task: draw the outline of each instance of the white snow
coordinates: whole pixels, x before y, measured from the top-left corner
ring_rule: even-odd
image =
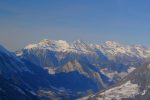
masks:
[[[145,47],[138,45],[134,46],[130,45],[132,46],[120,44],[116,42],[112,41],[106,41],[104,44],[100,45],[95,45],[94,47],[99,50],[103,52],[105,55],[109,55],[110,57],[110,55],[114,57],[115,56],[120,56],[121,54],[126,55],[130,57],[146,58],[150,57],[150,49],[149,47]],[[111,60],[111,57],[110,58]]]
[[[104,69],[100,69],[100,72],[105,75],[111,79],[115,78],[113,77],[118,73],[115,71],[111,71],[106,68]]]
[[[145,95],[147,91],[148,90],[144,90],[141,94],[141,95]]]
[[[41,49],[48,49],[54,51],[60,51],[64,52],[69,50],[69,43],[65,42],[67,41],[59,40],[57,41],[53,40],[49,40],[45,39],[41,41],[37,44],[40,50]]]
[[[103,44],[87,44],[80,40],[75,41],[72,43],[68,43],[67,41],[61,40],[51,40],[45,39],[36,44],[30,44],[23,49],[30,49],[34,48],[41,49],[47,49],[52,51],[63,52],[67,52],[84,53],[82,54],[86,53],[90,54],[92,53],[96,53],[97,50],[101,51],[104,55],[106,55],[111,59],[116,56],[120,56],[121,54],[126,55],[131,57],[146,58],[150,57],[150,48],[141,46],[140,45],[132,46],[120,44],[116,42],[112,41],[107,41]]]
[[[90,95],[88,96],[83,97],[81,98],[76,99],[78,100],[86,100],[90,98],[88,97],[93,97],[95,95]]]
[[[129,67],[128,72],[129,73],[130,73],[136,69],[135,67]]]
[[[122,72],[124,71],[120,72],[109,70],[107,68],[103,69],[100,70],[100,72],[107,76],[108,77],[109,77],[112,81],[115,76],[119,76],[121,78],[125,77],[127,75],[134,70],[134,66],[132,69],[132,67],[128,69],[128,72]]]
[[[68,52],[83,53],[89,53],[93,52],[91,47],[87,44],[82,41],[79,40],[75,41],[72,43],[71,44],[66,41],[62,40],[51,40],[45,39],[41,41],[37,44],[30,44],[23,49],[29,49],[29,50],[33,48],[40,49],[47,49],[52,51],[63,52]]]
[[[39,46],[36,44],[29,44],[29,45],[24,48],[27,49],[37,48]]]
[[[54,67],[46,67],[43,69],[47,69],[49,74],[55,74],[56,68]]]
[[[114,99],[117,100],[121,100],[121,98],[133,97],[139,93],[139,86],[136,84],[131,83],[131,81],[129,81],[119,86],[112,88],[109,89],[105,91],[98,95],[101,96],[101,97],[96,98],[100,100],[104,98],[106,99],[104,100],[110,100]]]

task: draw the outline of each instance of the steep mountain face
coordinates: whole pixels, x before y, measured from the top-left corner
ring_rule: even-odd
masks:
[[[102,100],[100,99],[111,100],[113,99],[118,100],[149,100],[150,96],[150,65],[149,64],[142,67],[138,68],[130,74],[123,79],[122,80],[121,82],[120,82],[116,85],[96,95],[93,95],[82,98],[81,100]]]
[[[0,77],[0,99],[3,100],[39,100],[39,98],[35,95],[24,89],[19,87],[19,86],[10,81],[7,80],[1,76]]]
[[[19,59],[15,54],[11,53],[1,46],[0,47],[0,80],[2,80],[0,83],[1,83],[0,90],[0,95],[3,99],[4,100],[10,100],[8,99],[12,97],[12,100],[15,100],[20,98],[22,100],[30,100],[47,99],[65,99],[74,98],[74,96],[66,91],[62,91],[58,89],[51,85],[51,79],[49,74],[41,67],[36,65],[25,59]],[[6,94],[9,93],[11,94]],[[14,95],[13,97],[11,96]]]
[[[99,71],[99,69],[92,65],[84,63],[80,61],[75,60],[67,63],[63,66],[57,69],[55,74],[53,75],[52,76],[52,85],[56,87],[61,87],[65,89],[69,90],[76,93],[84,94],[89,93],[96,92],[100,90],[104,89],[108,86],[114,83],[113,82],[113,81]]]
[[[0,94],[1,98],[5,99],[3,100],[8,100],[10,98],[13,100],[17,99],[18,98],[25,100],[26,99],[32,100],[36,98],[37,100],[38,98],[38,97],[33,95],[31,92],[31,90],[24,81],[21,76],[23,76],[23,73],[31,73],[31,71],[25,66],[23,62],[21,62],[21,60],[16,57],[15,54],[13,54],[11,53],[1,46],[0,47],[0,81],[1,79],[0,84],[1,84],[0,89],[1,89]],[[24,89],[20,88],[22,87],[26,87]],[[6,94],[9,93],[11,94]],[[12,96],[13,95],[15,96]],[[18,95],[20,96],[17,96]]]

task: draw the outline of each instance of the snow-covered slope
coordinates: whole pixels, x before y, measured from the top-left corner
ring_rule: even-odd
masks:
[[[91,95],[80,99],[83,100],[104,100],[102,99],[109,100],[149,100],[150,96],[150,65],[148,64],[147,66],[147,64],[142,67],[138,68],[134,71],[119,82],[119,83],[112,87],[106,90],[101,92],[101,93],[95,95]]]
[[[102,92],[102,93],[95,97],[93,96],[90,97],[90,96],[85,99],[84,99],[85,97],[80,100],[84,100],[91,98],[94,98],[94,100],[111,100],[115,99],[116,100],[120,100],[124,98],[131,98],[138,94],[139,94],[139,90],[140,86],[139,88],[138,84],[134,84],[130,82],[132,81],[127,81],[127,82],[119,86],[117,86],[107,90],[107,91]]]
[[[62,40],[53,40],[43,39],[45,40],[41,40],[38,44],[31,44],[27,45],[24,49],[45,49],[53,51],[62,52],[72,52],[83,53],[87,53],[91,51],[91,48],[86,44],[82,41],[80,40],[75,41],[71,44],[66,41]]]
[[[58,41],[45,39],[41,41],[37,44],[30,44],[24,48],[27,49],[36,49],[34,48],[41,49],[48,49],[54,51],[60,51],[65,52],[70,50],[70,46],[69,45],[66,41],[60,40],[58,40]]]
[[[126,45],[120,44],[116,42],[112,41],[106,41],[105,43],[100,46],[100,50],[101,50],[105,53],[110,55],[110,53],[113,57],[114,56],[122,54],[132,57],[133,57],[136,56],[134,57],[145,58],[150,57],[150,48],[141,46],[142,45],[131,45],[133,46],[129,45]]]

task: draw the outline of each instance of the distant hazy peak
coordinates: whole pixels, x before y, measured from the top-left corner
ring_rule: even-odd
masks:
[[[37,46],[37,44],[31,44],[27,45],[24,49],[30,49],[38,47]]]
[[[68,44],[67,41],[63,40],[52,40],[44,39],[40,41],[39,44],[48,44],[57,43],[64,44]]]
[[[35,44],[31,44],[27,45],[24,49],[30,49],[28,50],[36,48],[39,49],[47,49],[53,51],[68,52],[77,52],[75,53],[79,52],[77,53],[81,52],[85,53],[90,51],[89,47],[90,48],[87,44],[80,40],[75,41],[72,43],[68,43],[67,41],[63,40],[52,40],[44,39],[39,42],[40,43]]]

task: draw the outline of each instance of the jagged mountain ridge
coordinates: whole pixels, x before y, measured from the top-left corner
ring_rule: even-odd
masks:
[[[101,44],[88,44],[84,42],[81,40],[74,41],[73,43],[68,43],[67,41],[63,40],[53,40],[43,39],[45,40],[41,40],[39,43],[35,44],[31,44],[27,45],[24,49],[47,49],[52,51],[63,52],[68,52],[85,53],[93,53],[97,50],[99,50],[104,53],[107,54],[116,55],[120,53],[121,54],[125,54],[131,56],[131,55],[134,56],[145,58],[147,58],[150,54],[147,53],[150,53],[150,49],[149,47],[145,47],[140,45],[131,45],[133,46],[128,45],[124,45],[117,42],[111,41],[106,41],[105,43]],[[147,54],[149,55],[146,55]]]
[[[30,44],[26,46],[23,50],[23,51],[34,52],[36,50],[45,50],[45,52],[48,51],[58,52],[62,52],[66,54],[70,53],[74,53],[82,55],[97,55],[97,52],[99,52],[106,56],[107,56],[107,58],[111,60],[115,60],[120,59],[122,56],[127,57],[122,60],[129,60],[126,58],[133,58],[137,60],[145,59],[146,58],[150,57],[150,48],[138,45],[128,46],[130,45],[123,45],[113,41],[107,41],[103,44],[88,44],[80,40],[74,41],[73,43],[69,43],[63,40],[51,40],[45,39],[36,44]],[[19,51],[21,52],[16,54],[19,56],[23,55],[24,52]],[[60,60],[64,58],[64,55],[61,55],[63,56],[56,58]],[[130,61],[128,62],[134,62],[130,59],[129,59]]]
[[[15,54],[10,52],[1,46],[0,47],[0,80],[4,80],[1,82],[0,91],[0,96],[5,100],[9,100],[13,94],[16,97],[12,98],[14,100],[15,98],[15,100],[20,98],[22,100],[27,100],[25,99],[31,100],[46,99],[59,99],[57,98],[63,99],[74,98],[75,96],[66,91],[61,91],[61,89],[57,89],[56,87],[52,86],[51,82],[51,78],[49,74],[43,68],[32,63],[29,60],[25,59],[19,59]],[[12,94],[7,94],[3,91],[6,91]],[[13,89],[8,89],[6,85],[9,85],[7,86]],[[16,96],[19,95],[21,96]],[[8,99],[7,97],[8,95]]]

